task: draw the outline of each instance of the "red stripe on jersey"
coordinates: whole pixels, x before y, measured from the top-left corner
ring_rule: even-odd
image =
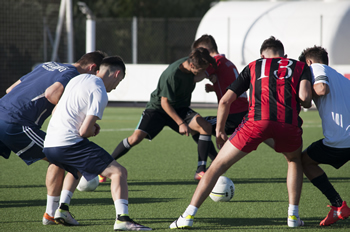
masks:
[[[255,91],[255,86],[251,84],[250,92],[249,95],[250,95],[249,100],[249,109],[247,117],[251,119],[254,119],[255,111]],[[253,83],[255,83],[256,79],[257,79],[255,69],[256,71],[256,62],[253,62],[249,64],[249,67],[251,78],[250,82]]]
[[[272,59],[263,59],[263,63],[261,69],[261,116],[262,119],[269,119],[270,117],[270,88],[269,88],[271,65]]]

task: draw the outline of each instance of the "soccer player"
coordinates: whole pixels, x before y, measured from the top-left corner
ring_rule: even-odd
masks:
[[[196,112],[189,108],[191,101],[191,94],[195,87],[195,83],[194,76],[204,71],[210,64],[216,67],[215,59],[211,57],[207,49],[201,48],[193,49],[189,56],[181,59],[169,65],[167,69],[161,74],[156,90],[151,93],[151,99],[147,104],[137,128],[131,136],[121,141],[112,154],[113,158],[117,159],[127,153],[131,148],[139,143],[146,137],[151,141],[162,130],[164,126],[168,126],[173,130],[183,135],[184,134],[188,136],[192,133],[199,133],[198,144],[198,153],[200,157],[208,157],[209,148],[213,145],[211,139],[212,128],[210,123],[203,118]],[[205,168],[205,165],[197,167],[196,173],[199,173],[201,168]]]
[[[219,103],[219,101],[225,93],[228,86],[238,78],[238,72],[236,66],[222,54],[219,53],[217,45],[213,36],[204,34],[192,44],[192,49],[200,47],[206,48],[209,51],[211,56],[216,60],[217,68],[210,66],[203,73],[195,78],[207,78],[214,84],[206,84],[205,88],[206,92],[210,92],[215,91]],[[246,92],[244,92],[231,104],[228,117],[225,126],[225,133],[231,135],[236,128],[241,122],[244,116],[248,111],[248,101]],[[199,181],[206,171],[204,164],[206,166],[207,157],[198,156],[198,168],[194,178]],[[216,120],[216,116],[203,117],[212,124],[212,132],[215,136]],[[213,161],[218,153],[212,143],[209,152],[209,156]],[[197,133],[191,137],[198,143],[199,134]]]
[[[99,134],[100,128],[96,121],[102,118],[103,112],[108,102],[107,92],[109,92],[116,88],[125,75],[125,65],[122,59],[118,56],[113,56],[104,58],[96,75],[88,74],[83,74],[76,77],[69,82],[59,102],[56,107],[48,126],[43,151],[50,162],[71,173],[77,180],[82,174],[88,182],[99,174],[101,174],[111,179],[111,191],[116,210],[116,220],[114,226],[114,230],[151,230],[151,228],[140,225],[131,220],[128,214],[128,199],[127,170],[113,159],[105,150],[87,139],[88,138]],[[55,220],[64,223],[68,213],[68,206],[62,203],[55,213]]]
[[[320,226],[327,226],[336,222],[340,219],[344,219],[350,217],[350,209],[330,182],[326,174],[318,164],[328,164],[338,169],[350,160],[350,135],[349,131],[350,125],[350,81],[335,70],[328,66],[328,53],[324,48],[317,46],[305,49],[298,59],[307,63],[310,67],[312,72],[313,96],[313,100],[317,108],[322,121],[322,125],[324,138],[314,142],[302,152],[302,158],[303,170],[306,176],[311,182],[315,186],[327,197],[331,204],[331,209],[326,218],[320,222]]]
[[[70,80],[81,73],[96,73],[102,60],[105,56],[104,52],[97,51],[83,55],[75,64],[65,64],[54,62],[49,62],[41,64],[35,67],[33,71],[22,77],[6,90],[7,94],[0,99],[0,153],[4,158],[8,159],[12,151],[24,161],[28,165],[40,160],[47,160],[44,153],[42,152],[44,140],[46,133],[40,129],[46,118],[50,116],[53,109],[62,95],[65,87]],[[58,208],[63,179],[64,179],[66,184],[75,185],[79,184],[70,173],[64,178],[65,171],[54,165],[50,164],[48,168],[46,177],[47,197],[47,206],[46,211],[43,217],[43,225],[49,225],[56,224],[53,217],[54,212]]]
[[[226,93],[219,102],[216,131],[217,143],[221,149],[204,176],[201,179],[193,196],[190,204],[182,215],[170,225],[171,229],[192,227],[194,217],[198,209],[210,193],[219,177],[231,166],[252,151],[257,149],[259,144],[269,138],[273,138],[275,151],[283,153],[288,163],[287,184],[289,199],[288,217],[287,222],[289,227],[297,227],[305,224],[300,219],[298,213],[298,207],[301,191],[303,174],[301,161],[302,139],[301,119],[299,115],[301,105],[307,108],[311,107],[312,92],[311,87],[311,73],[309,68],[305,63],[291,59],[285,58],[283,44],[272,36],[263,42],[260,50],[261,58],[247,65],[239,75],[236,81],[229,86]],[[224,144],[227,137],[225,133],[225,123],[231,103],[250,87],[249,112],[227,142]]]

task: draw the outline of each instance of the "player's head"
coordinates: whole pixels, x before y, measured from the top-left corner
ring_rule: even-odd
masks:
[[[120,56],[111,56],[103,59],[100,66],[100,69],[96,75],[102,78],[106,88],[106,91],[109,92],[116,88],[120,82],[120,81],[124,79],[126,70],[125,64],[123,60]]]
[[[299,57],[299,60],[308,64],[309,65],[311,65],[313,63],[319,63],[323,64],[328,65],[329,61],[328,54],[326,50],[322,47],[314,45],[316,46],[313,47],[304,49]]]
[[[103,59],[107,56],[107,54],[101,51],[96,51],[88,53],[87,53],[82,56],[75,64],[79,67],[78,70],[81,73],[85,73],[96,74],[96,71],[100,69],[99,68]]]
[[[261,57],[266,58],[279,57],[283,57],[284,55],[284,47],[281,41],[277,39],[273,36],[271,36],[271,37],[265,40],[262,44],[260,50]]]
[[[189,55],[188,61],[190,65],[191,69],[191,72],[196,75],[202,71],[204,71],[210,64],[215,68],[217,68],[217,65],[215,59],[212,57],[210,55],[208,50],[202,47],[198,47],[200,48],[193,49]]]
[[[213,37],[213,36],[205,34],[203,35],[195,41],[193,43],[191,47],[193,49],[200,47],[203,47],[207,49],[211,53],[218,53],[218,50],[217,45]]]

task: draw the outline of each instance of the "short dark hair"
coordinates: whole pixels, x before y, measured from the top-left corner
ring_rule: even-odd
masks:
[[[214,38],[210,35],[205,34],[203,35],[195,41],[193,43],[191,47],[193,49],[200,47],[201,44],[203,44],[208,48],[209,52],[217,52],[218,54],[218,50],[217,45]]]
[[[126,71],[126,67],[125,64],[123,60],[120,56],[108,56],[110,57],[105,57],[102,61],[100,66],[107,66],[107,67],[111,66],[116,67],[122,70],[125,75]]]
[[[98,50],[96,51],[84,54],[76,63],[77,63],[84,67],[84,66],[92,64],[96,64],[96,69],[98,70],[100,66],[102,61],[107,55],[106,53]]]
[[[198,68],[203,67],[210,64],[216,69],[217,67],[216,60],[211,56],[210,55],[208,50],[202,47],[198,47],[200,48],[193,49],[189,55],[188,61],[194,64],[195,67]]]
[[[324,47],[314,45],[316,46],[313,47],[304,49],[299,57],[299,60],[306,63],[306,59],[311,59],[315,62],[320,63],[327,65],[328,65],[329,62],[328,53]]]
[[[262,54],[264,50],[271,49],[275,54],[279,53],[283,53],[284,55],[284,47],[281,41],[277,39],[273,36],[271,36],[271,37],[265,40],[261,46],[260,50],[260,54]]]

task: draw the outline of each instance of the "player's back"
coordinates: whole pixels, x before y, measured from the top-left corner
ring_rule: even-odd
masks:
[[[332,68],[326,65],[316,63],[311,65],[313,76],[313,80],[314,84],[319,83],[325,83],[329,86],[330,92],[324,96],[313,98],[319,112],[322,122],[323,133],[325,137],[324,144],[332,147],[343,148],[349,147],[350,137],[348,130],[350,130],[350,81],[341,74]]]
[[[0,99],[0,118],[8,122],[21,124],[27,126],[41,126],[45,119],[50,116],[54,106],[45,98],[45,90],[58,80],[60,82],[65,86],[71,78],[79,74],[79,73],[75,67],[71,65],[65,65],[54,62],[48,62],[37,66],[36,66],[34,70],[21,78],[21,83],[14,87],[10,92]]]
[[[301,118],[298,116],[301,108],[299,101],[298,93],[300,82],[303,79],[311,80],[311,75],[309,67],[305,63],[295,60],[281,57],[277,58],[259,59],[249,64],[243,72],[251,77],[250,82],[250,109],[248,117],[256,121],[261,120],[269,120],[288,123],[291,124],[301,126],[302,122]]]

